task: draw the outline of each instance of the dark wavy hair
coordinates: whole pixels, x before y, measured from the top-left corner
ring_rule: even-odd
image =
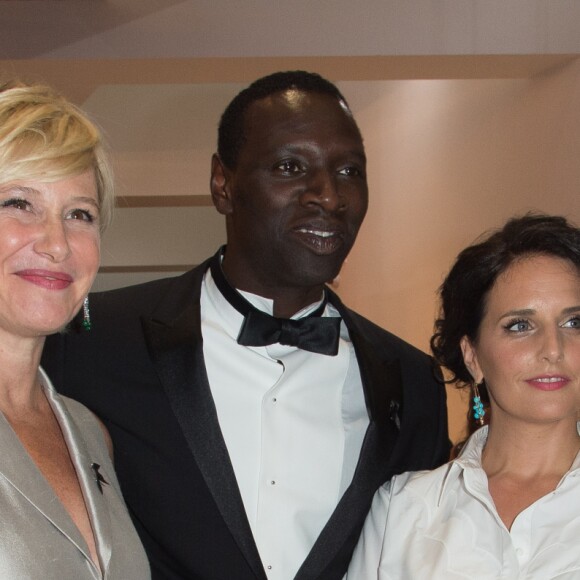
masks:
[[[348,110],[348,102],[335,85],[318,74],[299,70],[291,71],[277,72],[258,79],[235,96],[222,114],[218,129],[218,154],[223,164],[230,169],[235,169],[239,154],[245,142],[244,123],[245,114],[249,107],[256,101],[277,93],[293,89],[301,91],[328,95],[343,103]]]
[[[480,325],[485,312],[487,297],[497,278],[516,260],[535,255],[553,256],[572,262],[580,272],[580,229],[569,222],[564,217],[531,213],[510,219],[504,226],[461,252],[439,290],[441,302],[440,316],[435,323],[435,331],[430,342],[433,354],[438,363],[450,371],[451,375],[446,382],[464,385],[471,383],[472,378],[464,363],[460,345],[461,337],[466,336],[473,342],[477,341]],[[483,402],[489,399],[485,390],[480,389]]]

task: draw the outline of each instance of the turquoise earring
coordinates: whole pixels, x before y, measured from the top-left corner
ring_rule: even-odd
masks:
[[[473,386],[473,412],[474,418],[480,426],[484,426],[484,417],[486,413],[482,404],[478,387],[483,381],[480,384],[474,381]]]

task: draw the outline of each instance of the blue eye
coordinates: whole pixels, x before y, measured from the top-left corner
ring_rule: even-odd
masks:
[[[524,332],[531,329],[530,323],[526,320],[521,319],[510,321],[503,327],[510,332]]]
[[[572,317],[570,320],[566,321],[563,325],[563,327],[568,328],[576,329],[580,329],[580,315],[579,315]]]

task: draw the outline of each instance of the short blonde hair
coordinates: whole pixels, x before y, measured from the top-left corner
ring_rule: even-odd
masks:
[[[17,180],[36,180],[49,182],[77,175],[90,169],[94,169],[100,207],[100,228],[103,232],[111,221],[114,204],[114,190],[112,170],[104,145],[101,132],[83,112],[59,94],[45,85],[27,84],[17,81],[0,83],[0,185]]]

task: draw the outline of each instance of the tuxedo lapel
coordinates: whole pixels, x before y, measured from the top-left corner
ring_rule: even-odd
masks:
[[[382,425],[391,423],[398,427],[403,395],[403,390],[400,360],[392,355],[382,344],[377,344],[368,340],[365,326],[361,324],[361,318],[353,316],[352,312],[344,306],[336,294],[328,290],[329,301],[337,309],[346,325],[356,354],[370,421]],[[368,325],[368,321],[363,322]]]
[[[204,362],[201,328],[200,303],[201,282],[207,265],[203,264],[193,272],[193,284],[183,285],[169,292],[153,317],[142,321],[144,332],[151,358],[190,449],[222,516],[237,544],[257,578],[265,580],[266,578],[247,518],[227,449],[221,432]]]
[[[374,494],[378,487],[394,474],[394,469],[388,459],[391,455],[398,436],[398,413],[402,400],[402,383],[399,360],[391,357],[378,346],[370,343],[364,335],[364,331],[335,294],[329,292],[330,301],[340,313],[349,331],[349,335],[356,353],[370,421],[363,443],[353,479],[296,576],[296,580],[327,580],[339,578],[350,555],[348,547],[354,547]]]

